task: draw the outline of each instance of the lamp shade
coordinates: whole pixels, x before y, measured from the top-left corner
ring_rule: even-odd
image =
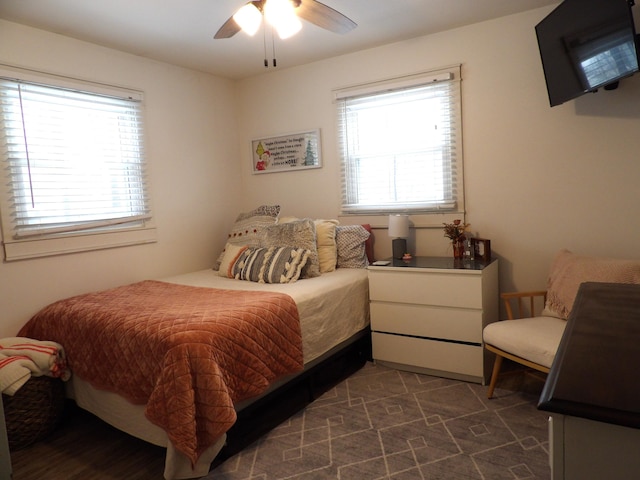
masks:
[[[409,219],[408,215],[394,214],[389,216],[388,231],[388,236],[395,238],[405,238],[409,237]]]

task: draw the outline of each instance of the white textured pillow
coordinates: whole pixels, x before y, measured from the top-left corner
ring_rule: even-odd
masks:
[[[319,219],[314,221],[316,229],[316,240],[318,255],[320,273],[327,273],[335,270],[337,263],[336,227],[339,223],[338,220],[325,220]]]
[[[263,205],[249,212],[239,214],[231,230],[228,235],[227,244],[253,246],[258,246],[261,231],[265,227],[276,223],[280,210],[280,205],[275,205],[271,206],[267,205]],[[213,268],[218,271],[225,252],[223,250],[218,257]]]
[[[365,243],[371,234],[361,225],[337,225],[336,230],[337,258],[337,268],[366,268],[369,264],[366,253]]]
[[[327,273],[335,270],[337,262],[337,258],[336,233],[335,228],[340,222],[334,219],[327,220],[323,219],[318,219],[314,221],[316,229],[316,243],[318,258],[319,269],[320,273]],[[301,220],[297,217],[285,217],[279,216],[277,224],[290,223]]]
[[[245,245],[235,245],[227,243],[223,252],[223,257],[220,264],[218,274],[225,277],[233,278],[233,272],[232,270],[234,265],[240,256],[242,252],[249,248]]]
[[[305,268],[302,273],[301,278],[308,278],[315,277],[320,275],[318,255],[316,243],[316,231],[314,222],[309,218],[285,223],[266,226],[261,232],[259,245],[262,247],[287,247],[300,248],[310,251],[309,259]]]
[[[301,220],[299,219],[301,218],[290,216],[285,216],[287,217],[281,216],[279,216],[278,219],[277,223],[280,224],[284,223],[288,223]]]

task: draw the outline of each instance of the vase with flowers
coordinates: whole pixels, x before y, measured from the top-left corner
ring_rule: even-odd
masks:
[[[452,224],[443,223],[444,227],[444,236],[450,239],[452,245],[454,258],[459,259],[464,258],[464,242],[466,238],[465,232],[470,224],[464,223],[459,219],[455,219]]]

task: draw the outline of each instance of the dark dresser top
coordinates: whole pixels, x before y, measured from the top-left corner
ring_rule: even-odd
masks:
[[[538,407],[542,410],[640,429],[640,285],[600,283],[582,283],[570,315],[567,326],[543,390]]]
[[[447,257],[414,256],[409,260],[405,260],[392,258],[388,259],[391,263],[385,267],[406,268],[421,268],[444,269],[471,270],[482,270],[497,260],[495,259],[486,262],[481,259],[474,260],[462,259],[454,259],[453,256]]]

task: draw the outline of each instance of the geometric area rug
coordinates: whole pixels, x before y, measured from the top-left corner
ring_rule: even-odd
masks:
[[[210,472],[203,480],[278,480],[282,479],[401,480],[409,479],[448,480],[497,480],[550,479],[548,431],[548,414],[536,409],[539,392],[502,389],[498,388],[492,401],[486,398],[486,386],[426,375],[400,371],[368,362],[364,367],[251,445]]]

